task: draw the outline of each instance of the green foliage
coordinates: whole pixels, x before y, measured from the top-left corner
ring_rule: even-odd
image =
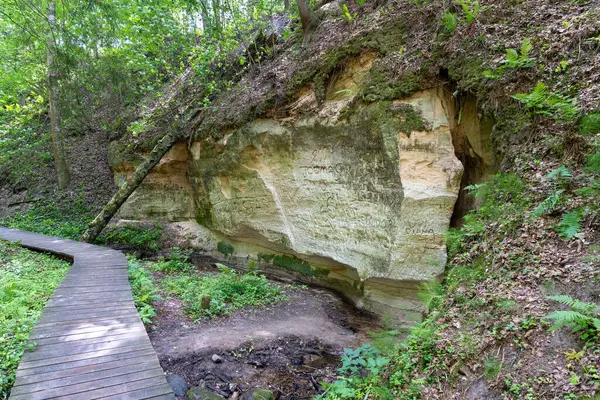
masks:
[[[420,8],[420,7],[424,6],[424,5],[429,3],[429,0],[409,0],[410,3]]]
[[[16,369],[23,354],[28,348],[27,342],[30,332],[41,313],[46,301],[65,276],[69,268],[69,263],[48,255],[29,251],[0,240],[0,398],[7,398],[8,391],[14,383]]]
[[[155,301],[160,299],[157,290],[150,272],[141,266],[140,262],[134,258],[130,257],[128,260],[128,268],[129,280],[135,304],[141,319],[146,324],[152,324],[152,318],[157,315],[152,305]]]
[[[525,108],[534,114],[544,115],[554,118],[557,122],[562,123],[572,121],[578,118],[579,114],[577,103],[575,99],[558,93],[550,92],[544,83],[539,82],[531,93],[519,94],[512,96],[514,99],[518,100],[524,104]]]
[[[217,263],[220,273],[215,275],[201,276],[188,272],[166,277],[161,283],[167,292],[179,296],[185,304],[185,311],[191,318],[198,319],[211,318],[229,314],[238,309],[250,306],[261,306],[284,300],[285,296],[279,288],[273,285],[263,276],[255,273],[239,274],[234,270],[223,265]],[[203,308],[202,299],[207,296],[210,298],[210,304],[208,308]]]
[[[447,32],[451,34],[454,33],[457,27],[458,20],[456,14],[453,13],[446,10],[443,15],[441,21],[442,26],[443,26],[446,31]]]
[[[578,333],[581,339],[588,343],[600,341],[600,307],[596,304],[588,302],[584,302],[566,295],[557,295],[547,297],[569,308],[569,310],[561,310],[553,311],[545,317],[545,320],[552,322],[551,330],[556,330],[566,326],[572,328],[572,331]]]
[[[148,227],[140,227],[133,225],[122,225],[110,226],[105,229],[100,236],[96,239],[96,243],[104,245],[115,246],[134,246],[141,249],[154,250],[158,250],[163,228],[160,224],[155,224],[152,228]]]
[[[495,79],[501,76],[506,70],[513,69],[524,69],[533,67],[535,63],[535,58],[528,57],[532,47],[531,39],[525,38],[522,42],[520,50],[520,54],[514,49],[510,48],[506,50],[506,55],[505,60],[502,61],[501,66],[494,71],[487,70],[483,72],[486,78]]]
[[[342,4],[340,8],[342,17],[346,22],[351,23],[356,19],[357,13],[351,13],[348,8],[347,4]]]
[[[463,21],[472,24],[476,20],[479,15],[480,9],[481,11],[479,0],[456,0],[456,3],[461,6],[462,12],[463,10],[464,17]]]
[[[583,219],[583,213],[581,209],[576,209],[568,212],[562,216],[561,221],[555,228],[558,234],[565,239],[570,240],[576,238],[582,238],[581,227],[581,223]]]
[[[591,113],[586,115],[581,118],[579,125],[579,129],[582,134],[587,135],[592,135],[600,133],[600,112]]]
[[[538,217],[545,214],[549,214],[553,212],[556,208],[559,203],[560,203],[562,194],[564,193],[564,189],[559,189],[554,192],[538,205],[532,213],[532,217]]]
[[[489,181],[485,183],[466,187],[465,190],[480,200],[481,204],[479,210],[472,211],[464,217],[464,223],[461,229],[460,237],[454,239],[458,242],[451,245],[458,250],[462,247],[458,244],[466,242],[464,240],[476,238],[485,232],[485,226],[486,222],[498,222],[501,226],[503,230],[509,230],[519,221],[524,212],[529,206],[530,202],[525,193],[525,184],[521,178],[513,174],[498,174],[491,177]]]
[[[23,213],[0,220],[0,224],[12,228],[35,232],[47,235],[71,239],[78,240],[87,227],[87,223],[93,218],[93,214],[86,205],[82,196],[72,200],[68,199],[62,203],[40,201]]]
[[[495,379],[500,373],[502,369],[502,364],[500,360],[496,357],[489,357],[484,360],[484,377],[489,380]]]
[[[383,356],[380,350],[369,344],[365,344],[356,349],[344,349],[344,353],[341,357],[342,365],[338,370],[341,375],[335,382],[326,386],[326,394],[315,397],[318,399],[350,399],[363,398],[381,389],[377,383],[378,378],[385,366],[389,364],[390,358]]]
[[[589,155],[587,159],[585,168],[586,172],[593,174],[600,175],[600,140],[597,141],[595,151]]]
[[[571,171],[564,165],[561,165],[561,166],[549,172],[545,177],[547,179],[554,180],[558,182],[569,179],[573,176]]]
[[[219,241],[217,245],[217,250],[221,253],[225,255],[230,255],[234,253],[234,248],[231,244],[221,241]]]
[[[303,275],[310,277],[327,276],[329,273],[328,269],[316,268],[312,266],[307,262],[295,256],[291,255],[260,254],[258,256],[259,261],[271,262],[273,264],[280,267],[297,272]]]
[[[31,94],[22,97],[21,101],[17,103],[15,98],[7,96],[3,98],[0,90],[0,173],[2,177],[0,181],[5,180],[13,184],[25,182],[33,175],[37,167],[49,165],[52,159],[50,151],[50,137],[45,131],[43,121],[46,106],[44,98],[39,95]]]

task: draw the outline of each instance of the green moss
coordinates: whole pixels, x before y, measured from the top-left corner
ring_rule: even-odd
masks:
[[[483,60],[465,51],[465,57],[454,58],[448,65],[448,73],[451,79],[457,82],[460,88],[465,91],[472,91],[477,92],[483,89],[484,74],[483,73],[485,64]]]
[[[581,118],[579,125],[579,129],[582,134],[591,135],[600,133],[600,112],[594,112],[596,113],[591,113]]]
[[[154,250],[158,250],[160,239],[162,235],[163,227],[157,223],[151,227],[137,226],[133,225],[113,226],[106,228],[101,235],[94,242],[102,245],[121,246],[134,246],[141,249]]]
[[[357,56],[365,51],[371,50],[383,55],[395,51],[399,51],[404,40],[404,28],[402,23],[395,22],[373,31],[367,32],[328,52],[321,61],[319,65],[307,64],[305,68],[296,73],[287,85],[286,90],[286,95],[292,95],[294,91],[306,85],[312,81],[314,82],[315,92],[318,102],[324,101],[327,82],[332,72],[341,67],[346,59],[353,56]]]
[[[373,67],[369,72],[367,81],[360,96],[366,101],[373,102],[381,100],[392,100],[407,97],[419,90],[421,83],[421,77],[416,73],[412,72],[406,73],[400,80],[392,78],[390,72],[380,67]]]
[[[310,277],[327,276],[329,271],[325,269],[313,267],[307,262],[292,255],[286,255],[264,254],[260,253],[258,256],[259,261],[264,261],[272,264]]]
[[[234,247],[230,244],[223,241],[219,241],[217,245],[217,250],[221,253],[227,256],[228,255],[230,255],[234,253]]]

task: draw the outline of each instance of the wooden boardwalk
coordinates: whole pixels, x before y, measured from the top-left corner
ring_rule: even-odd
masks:
[[[121,252],[93,245],[0,227],[0,238],[21,243],[25,248],[54,253],[73,260],[73,264],[65,278],[48,301],[41,316],[31,333],[30,340],[38,344],[35,349],[24,354],[16,374],[16,382],[11,392],[10,400],[65,399],[175,399],[135,307],[128,280],[127,261]]]

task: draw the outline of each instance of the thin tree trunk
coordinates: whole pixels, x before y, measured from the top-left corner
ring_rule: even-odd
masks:
[[[309,39],[309,34],[312,30],[316,24],[315,16],[311,8],[308,0],[297,0],[298,8],[299,9],[301,22],[305,39],[305,41]]]
[[[56,62],[56,44],[53,35],[56,30],[56,7],[54,2],[49,2],[47,9],[47,17],[50,30],[47,39],[47,57],[48,79],[48,92],[49,106],[50,128],[52,143],[52,148],[58,180],[59,189],[64,189],[68,186],[70,179],[70,173],[64,155],[64,148],[60,126],[60,118],[58,106],[58,102],[59,90],[58,85],[59,71]]]
[[[112,198],[103,208],[93,221],[89,223],[88,228],[81,238],[82,241],[90,243],[93,242],[124,203],[137,188],[152,169],[177,141],[180,137],[180,133],[176,131],[168,134],[161,139],[142,163],[137,166],[132,175],[127,181],[122,184],[118,191]]]
[[[222,29],[221,8],[221,4],[220,0],[212,0],[213,15],[214,17],[213,19],[215,31],[217,39],[221,39]]]

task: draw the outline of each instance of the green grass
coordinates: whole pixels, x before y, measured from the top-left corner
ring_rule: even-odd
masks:
[[[0,225],[31,232],[75,240],[79,240],[87,228],[88,224],[94,217],[95,212],[88,207],[81,197],[74,200],[69,200],[62,203],[51,202],[39,203],[35,206],[22,213],[0,220]],[[108,226],[96,240],[96,244],[108,246],[134,246],[138,248],[154,251],[158,249],[163,227],[156,223],[153,227],[140,227],[133,225]]]
[[[156,312],[153,306],[155,301],[160,299],[154,280],[150,271],[142,267],[139,260],[133,257],[128,257],[128,270],[129,280],[135,305],[142,320],[145,324],[152,324],[152,318],[156,316]]]
[[[46,301],[64,277],[69,267],[69,263],[48,255],[29,251],[4,241],[0,241],[0,398],[4,399],[8,396],[8,392],[14,382],[16,369],[23,354],[26,350],[29,334],[36,321],[40,316]]]
[[[90,209],[86,206],[82,198],[79,198],[59,205],[53,202],[39,203],[25,212],[0,220],[0,225],[6,226],[12,228],[75,240],[78,240],[87,227],[87,223],[93,218],[93,214]]]
[[[241,274],[223,265],[218,264],[220,273],[212,275],[200,276],[189,270],[192,268],[182,268],[183,272],[179,272],[175,275],[165,277],[161,282],[161,286],[168,293],[180,297],[184,304],[186,313],[193,319],[207,319],[229,314],[236,310],[250,306],[262,306],[287,299],[281,289],[269,282],[265,276],[254,273]],[[151,267],[164,271],[164,263],[158,263]],[[203,309],[202,298],[210,297],[210,302]]]

